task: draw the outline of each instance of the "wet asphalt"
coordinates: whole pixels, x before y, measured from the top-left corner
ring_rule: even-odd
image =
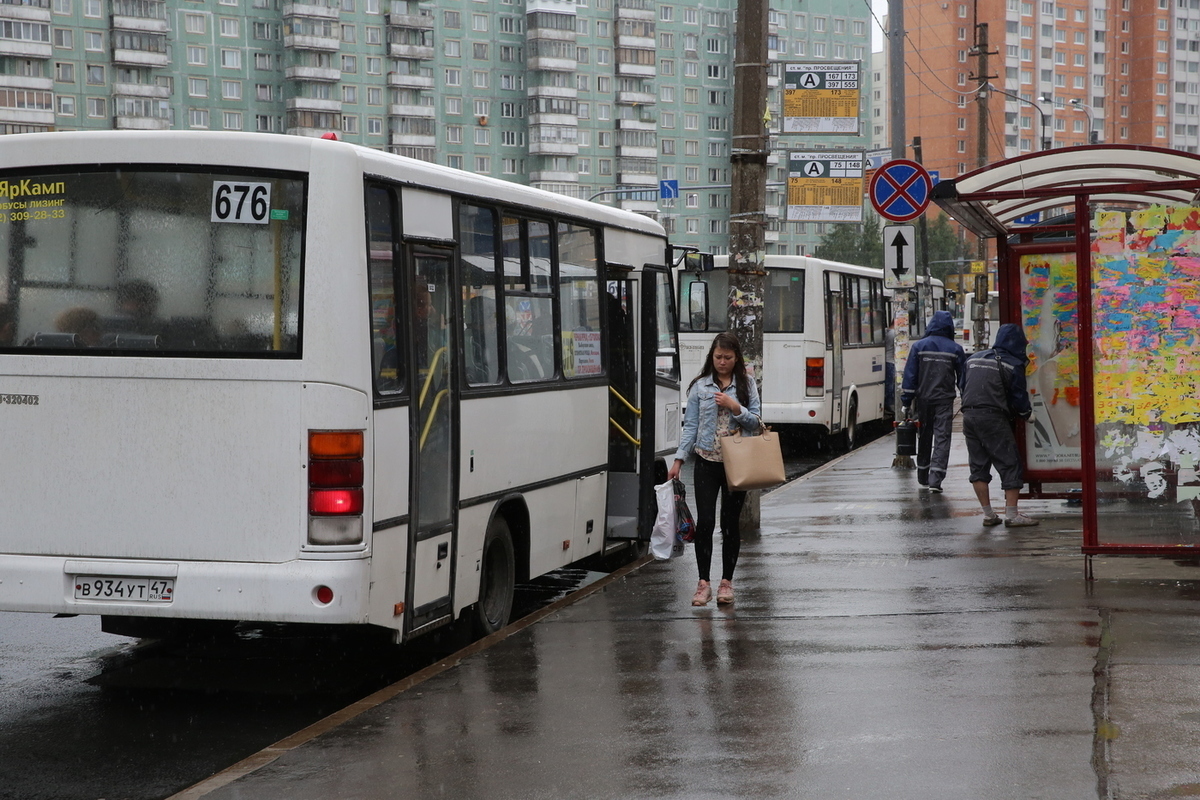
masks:
[[[1096,557],[1094,582],[1085,579],[1080,510],[1059,500],[1022,501],[1022,510],[1044,520],[1037,529],[984,528],[966,476],[966,452],[958,435],[944,495],[918,492],[913,471],[892,468],[893,438],[883,438],[762,497],[762,529],[744,540],[732,607],[690,607],[696,577],[693,555],[623,570],[540,613],[181,793],[176,798],[304,800],[308,798],[849,798],[978,799],[1171,798],[1200,796],[1200,568],[1160,559]]]

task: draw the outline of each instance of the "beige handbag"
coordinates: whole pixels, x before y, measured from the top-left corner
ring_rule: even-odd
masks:
[[[763,424],[760,417],[761,435],[747,436],[739,434],[719,438],[728,489],[732,491],[743,491],[773,487],[784,482],[786,477],[779,438],[778,434]]]

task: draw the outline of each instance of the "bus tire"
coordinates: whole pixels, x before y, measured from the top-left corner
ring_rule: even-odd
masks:
[[[479,598],[475,608],[475,629],[481,637],[495,632],[507,624],[512,612],[515,590],[515,553],[510,530],[507,522],[503,516],[497,515],[491,520],[485,539],[481,561]]]
[[[845,426],[843,432],[843,444],[846,451],[852,450],[856,447],[858,436],[857,411],[857,399],[853,398],[850,403],[849,409]]]

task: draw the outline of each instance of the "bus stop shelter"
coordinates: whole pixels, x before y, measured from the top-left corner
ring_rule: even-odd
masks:
[[[934,187],[933,201],[970,231],[995,240],[1002,321],[1020,323],[1030,344],[1027,376],[1034,413],[1018,432],[1031,494],[1042,496],[1082,496],[1084,554],[1151,555],[1200,560],[1200,280],[1200,155],[1143,146],[1097,145],[1053,150],[1000,161]],[[1041,222],[1022,225],[1036,212]]]

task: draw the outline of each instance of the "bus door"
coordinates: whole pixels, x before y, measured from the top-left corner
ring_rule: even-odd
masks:
[[[831,395],[830,418],[830,433],[838,433],[843,426],[843,356],[844,324],[842,291],[830,287],[828,304],[830,341],[831,348],[829,378]],[[835,279],[831,275],[830,282]]]
[[[409,379],[411,390],[410,417],[410,514],[406,611],[409,617],[406,627],[410,636],[422,628],[452,616],[453,566],[456,555],[456,506],[457,444],[453,426],[457,416],[457,389],[453,382],[457,367],[452,337],[454,308],[449,252],[423,248],[411,249],[409,279],[412,312],[410,318],[412,354]]]
[[[636,276],[625,273],[611,277],[606,283],[606,323],[609,387],[609,420],[607,537],[618,539],[639,538],[638,513],[640,505],[640,489],[638,477],[640,433],[644,428],[640,421],[637,323],[639,312],[639,284]]]

